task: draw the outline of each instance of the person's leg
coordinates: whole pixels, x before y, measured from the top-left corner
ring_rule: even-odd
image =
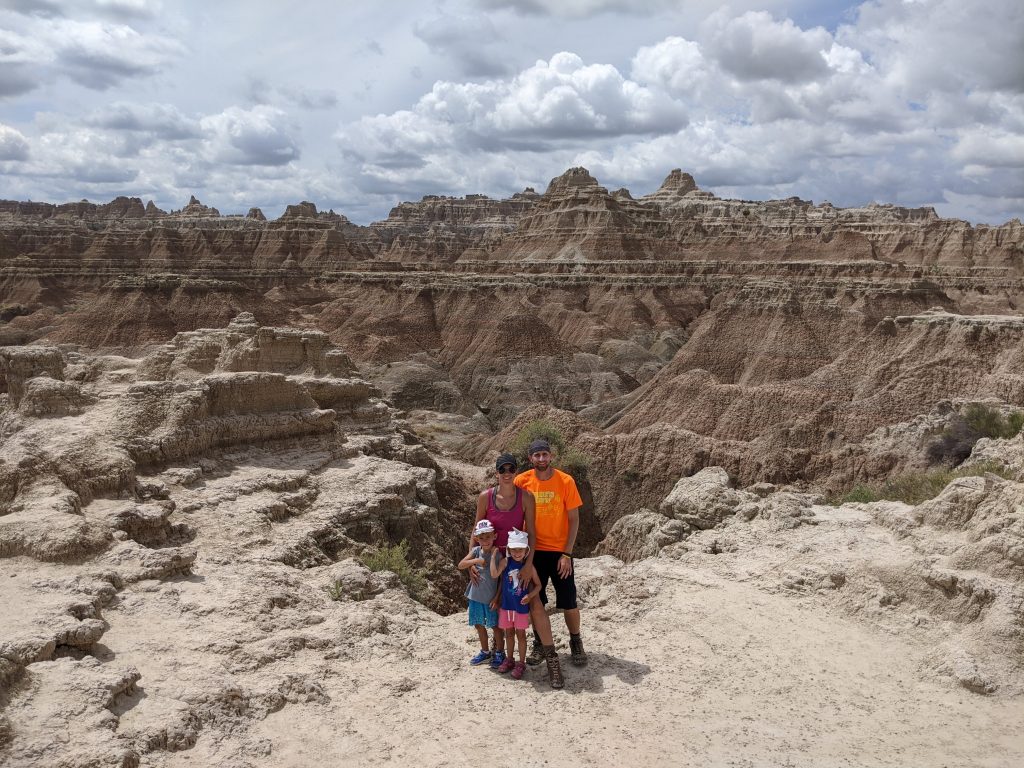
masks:
[[[499,650],[505,647],[505,642],[504,631],[495,624],[493,631],[493,647],[495,650]]]
[[[588,661],[587,655],[584,649],[580,633],[581,618],[578,606],[574,572],[564,578],[558,575],[557,571],[551,576],[556,595],[556,607],[562,609],[566,626],[570,635],[569,645],[572,663],[576,666],[585,666]]]
[[[519,660],[521,663],[525,663],[526,655],[526,633],[525,629],[517,629],[515,633],[518,639]]]
[[[475,626],[479,637],[481,650],[486,652],[490,650],[488,644],[488,635],[487,628],[483,625],[479,624]]]
[[[514,658],[515,648],[516,632],[511,627],[505,632],[506,642],[506,659],[510,660]]]
[[[578,635],[580,632],[580,612],[578,608],[570,609],[563,612],[566,625],[570,635]]]

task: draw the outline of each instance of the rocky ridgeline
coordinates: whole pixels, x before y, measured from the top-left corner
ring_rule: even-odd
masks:
[[[656,192],[635,200],[626,189],[609,193],[584,168],[573,168],[552,181],[542,196],[529,189],[503,201],[476,194],[461,198],[427,196],[417,203],[401,203],[385,220],[361,228],[335,212],[322,213],[309,201],[290,206],[279,219],[269,222],[257,208],[245,216],[222,216],[193,197],[183,209],[167,213],[136,198],[122,197],[103,205],[84,202],[59,205],[0,201],[0,268],[40,266],[80,267],[85,264],[149,271],[156,269],[285,269],[308,274],[367,266],[368,259],[447,265],[459,260],[566,261],[716,259],[728,261],[824,260],[829,261],[882,260],[915,264],[1021,266],[1022,224],[1017,220],[995,228],[939,218],[931,208],[913,209],[873,204],[864,208],[842,209],[792,198],[765,202],[722,199],[699,189],[691,176],[675,169]]]

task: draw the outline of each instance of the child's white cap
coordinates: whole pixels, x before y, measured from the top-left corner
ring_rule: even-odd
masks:
[[[509,533],[507,547],[509,549],[529,549],[529,543],[528,545],[529,538],[527,532],[518,530],[514,528]]]
[[[494,533],[495,531],[493,524],[487,519],[480,519],[476,524],[473,533],[474,536],[488,533]]]

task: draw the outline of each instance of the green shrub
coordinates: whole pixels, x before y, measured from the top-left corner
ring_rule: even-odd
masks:
[[[955,417],[951,424],[934,440],[927,447],[926,452],[931,462],[948,464],[955,467],[969,457],[974,446],[980,438],[998,438],[1007,439],[1016,436],[1024,425],[1024,411],[1014,411],[1005,416],[997,409],[980,403],[973,403],[966,408],[962,416]]]
[[[521,470],[529,467],[528,449],[531,442],[542,437],[550,443],[554,457],[553,462],[554,466],[569,474],[578,480],[586,480],[589,463],[589,457],[567,444],[560,430],[552,423],[543,419],[537,419],[525,425],[514,438],[508,450],[515,456]]]
[[[401,582],[407,589],[411,597],[418,600],[425,594],[428,586],[424,571],[411,565],[408,560],[408,542],[404,540],[397,545],[385,545],[373,551],[364,554],[358,559],[372,572],[390,571],[396,574]]]
[[[339,582],[333,582],[324,588],[329,598],[334,601],[342,601],[345,596],[345,592],[342,586]]]
[[[835,505],[854,502],[870,502],[882,500],[893,500],[915,505],[936,497],[949,483],[958,478],[981,476],[990,473],[995,474],[1005,479],[1014,479],[1014,474],[997,462],[982,462],[965,468],[953,469],[944,468],[921,472],[911,472],[896,476],[882,484],[868,485],[860,484],[838,499],[831,501]]]

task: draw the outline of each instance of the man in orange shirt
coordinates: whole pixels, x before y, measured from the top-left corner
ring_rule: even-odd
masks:
[[[534,647],[527,662],[535,666],[543,659],[548,661],[553,687],[557,687],[551,661],[553,656],[560,684],[561,675],[553,645],[550,622],[544,607],[547,601],[546,591],[549,580],[555,585],[556,607],[563,610],[565,622],[570,634],[571,662],[577,666],[586,665],[587,659],[580,635],[580,614],[578,606],[572,555],[578,531],[580,509],[582,501],[574,480],[571,476],[551,466],[552,456],[549,441],[537,438],[530,445],[527,453],[534,468],[516,477],[514,484],[533,493],[535,504],[535,521],[536,539],[532,562],[541,582],[540,600],[534,600],[531,609],[534,631]]]

